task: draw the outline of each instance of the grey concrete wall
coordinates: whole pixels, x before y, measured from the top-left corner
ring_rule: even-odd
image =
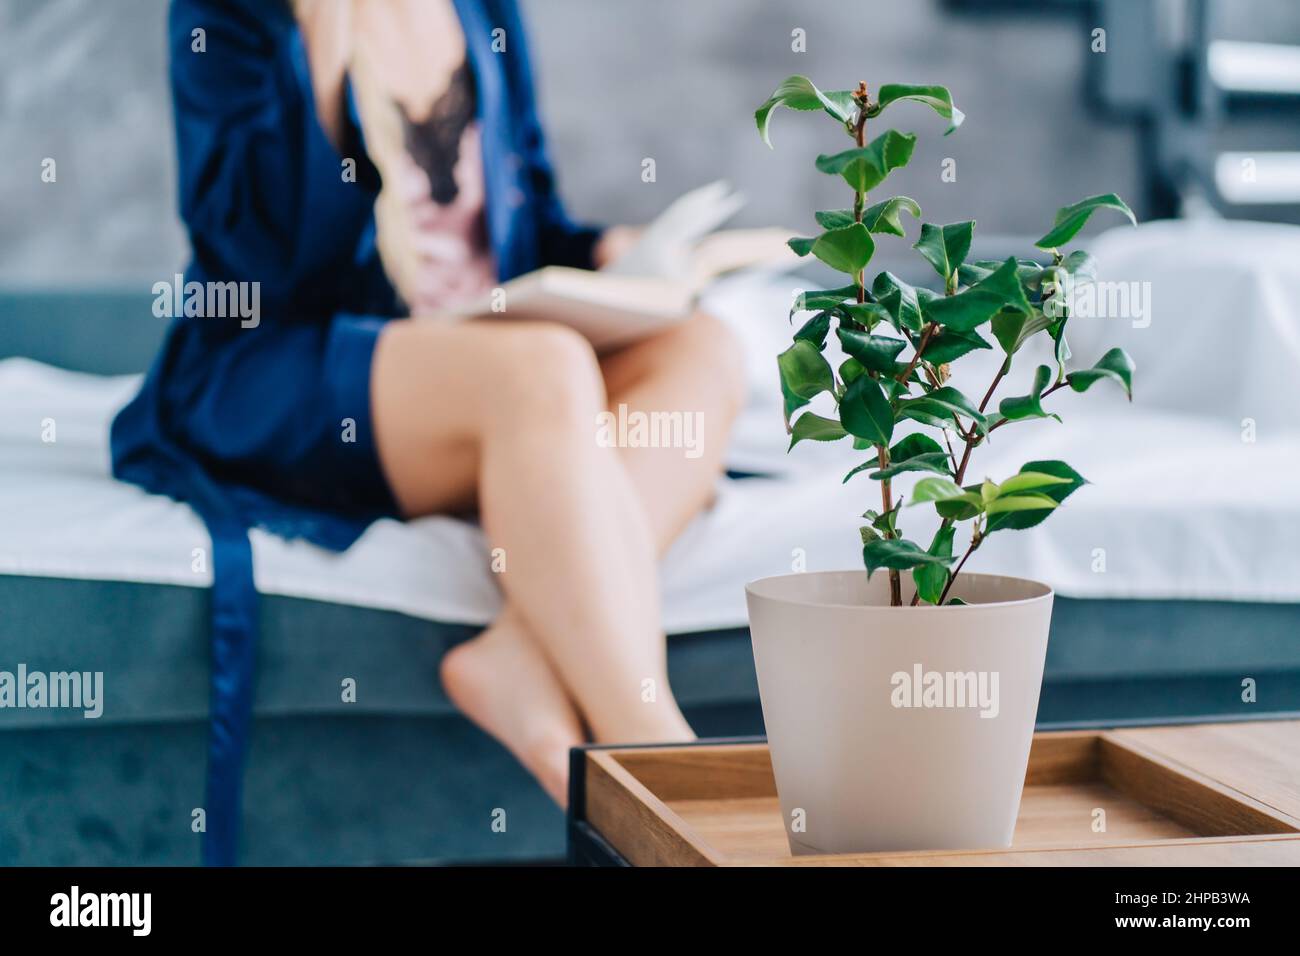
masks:
[[[165,72],[164,24],[167,5],[160,0],[0,0],[0,155],[5,173],[0,177],[0,280],[60,284],[123,281],[164,273],[185,258],[184,236],[175,216],[172,130]],[[41,182],[43,159],[55,159],[56,183]]]
[[[1086,26],[1074,17],[950,16],[932,0],[525,0],[545,116],[563,192],[575,214],[600,221],[643,221],[686,188],[720,177],[730,178],[752,198],[742,221],[810,228],[810,210],[844,205],[843,187],[812,169],[813,156],[848,144],[827,118],[783,113],[774,120],[775,152],[761,146],[751,113],[785,74],[803,71],[828,88],[895,81],[939,82],[951,85],[969,118],[958,134],[944,140],[941,121],[918,107],[901,107],[886,117],[891,125],[924,133],[911,166],[890,180],[890,190],[915,197],[936,222],[975,217],[981,234],[1040,233],[1056,206],[1089,193],[1110,190],[1137,197],[1137,144],[1130,131],[1088,118],[1082,104],[1081,68],[1088,51]],[[0,269],[0,280],[57,283],[126,281],[166,274],[185,257],[184,236],[175,219],[173,159],[165,65],[163,0],[0,0]],[[958,182],[946,185],[938,178],[943,157],[957,159]],[[41,183],[41,160],[56,159],[58,182]],[[791,52],[791,30],[806,30],[807,53]],[[641,162],[656,159],[657,182],[641,182]]]
[[[774,118],[770,152],[755,133],[752,111],[788,73],[803,72],[824,88],[848,88],[861,78],[874,87],[886,82],[933,82],[949,85],[968,118],[958,133],[944,139],[942,121],[919,106],[897,106],[875,123],[923,134],[909,167],[890,177],[889,191],[913,196],[936,222],[976,217],[981,232],[1036,232],[1059,205],[1095,191],[1136,194],[1136,143],[1130,131],[1091,121],[1082,110],[1081,62],[1087,54],[1087,31],[1072,18],[944,18],[933,1],[784,3],[692,2],[588,4],[578,0],[550,0],[532,5],[545,100],[558,153],[580,172],[569,180],[574,210],[594,216],[607,207],[645,218],[684,188],[717,176],[727,176],[752,198],[745,219],[809,228],[811,209],[846,206],[844,183],[813,170],[815,154],[852,145],[827,116],[781,113]],[[640,161],[646,156],[657,158],[658,183],[641,184]],[[957,161],[957,183],[940,182],[940,163],[947,156]],[[792,52],[791,31],[806,30],[807,52]]]

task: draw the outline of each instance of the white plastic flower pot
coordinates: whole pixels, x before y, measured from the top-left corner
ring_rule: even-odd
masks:
[[[949,596],[969,602],[964,606],[889,607],[888,574],[855,571],[792,574],[761,579],[747,586],[748,611],[762,707],[782,812],[792,854],[1005,847],[1011,844],[1032,740],[1047,645],[1053,596],[1049,586],[1018,578],[962,573]]]

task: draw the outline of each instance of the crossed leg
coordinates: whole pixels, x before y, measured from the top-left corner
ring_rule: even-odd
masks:
[[[598,361],[585,341],[565,328],[534,323],[491,322],[450,326],[398,321],[387,327],[376,350],[372,380],[373,415],[380,458],[398,501],[409,516],[478,506],[492,546],[505,549],[504,610],[489,629],[446,655],[441,674],[448,693],[465,714],[507,746],[558,802],[564,803],[568,748],[592,735],[598,741],[681,740],[692,736],[668,685],[664,636],[659,628],[656,559],[713,493],[730,426],[742,400],[743,378],[731,334],[714,318],[698,316],[674,329]],[[703,426],[696,458],[672,447],[607,448],[596,440],[597,412],[623,405],[630,411],[698,412]]]

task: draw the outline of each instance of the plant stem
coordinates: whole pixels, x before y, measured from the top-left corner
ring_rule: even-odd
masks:
[[[1049,388],[1043,391],[1040,397],[1045,398],[1049,396],[1058,390],[1069,384],[1066,380],[1061,380]],[[1003,419],[992,426],[987,430],[990,432],[1007,423],[1009,419]]]
[[[867,115],[869,96],[865,81],[860,81],[854,94],[859,110],[854,127],[855,145],[860,148],[865,146]],[[901,576],[898,570],[888,569],[892,606],[902,606]],[[888,515],[892,510],[892,491],[890,479],[880,480],[883,514]],[[861,224],[866,195],[855,190],[853,207],[854,221]],[[857,302],[862,303],[866,301],[865,268],[856,273]],[[879,466],[882,470],[888,466],[888,447],[877,445],[877,450]],[[893,538],[893,534],[886,531],[886,537]]]
[[[965,446],[961,461],[954,475],[954,482],[960,486],[964,478],[972,452],[979,439],[977,430],[973,424],[968,432],[962,432]],[[972,540],[972,544],[954,570],[950,573],[948,581],[940,597],[940,605],[952,586],[970,554],[976,549],[981,538],[977,535]],[[1001,368],[986,392],[978,408],[982,415],[1005,374],[1005,366]],[[1046,397],[1068,384],[1063,378],[1043,392],[1041,397]],[[1003,419],[986,430],[989,433],[1006,423],[1009,419]],[[954,523],[954,519],[945,518],[941,526],[949,526]],[[918,594],[913,600],[914,605],[919,598]]]
[[[906,384],[908,378],[921,360],[922,354],[939,326],[933,323],[928,323],[916,348],[915,354],[904,372],[899,375],[896,380],[902,384]]]
[[[1006,363],[1004,362],[985,394],[979,406],[979,410],[982,414],[992,397],[997,387],[1004,377],[1006,370]]]
[[[900,571],[893,569],[889,569],[888,574],[891,597],[891,606],[902,606],[901,580]],[[880,481],[881,487],[883,514],[889,514],[893,509],[891,484],[887,478]],[[889,460],[887,449],[883,446],[876,446],[878,455],[879,466],[882,470],[888,466]],[[888,539],[896,536],[886,529],[885,534]]]
[[[973,424],[969,433],[962,432],[965,445],[961,461],[954,476],[955,483],[960,485],[964,477],[973,450],[977,441],[977,431]],[[986,392],[978,407],[978,411],[983,414],[989,403],[997,387],[1005,376],[1005,363],[1003,364]],[[946,519],[950,524],[952,519]]]
[[[946,427],[942,433],[947,451],[954,468],[954,475],[958,465],[958,461],[954,451]],[[959,423],[957,428],[961,429]]]
[[[860,148],[865,146],[865,139],[867,116],[867,108],[869,100],[868,93],[865,81],[860,81],[854,95],[859,107],[859,113],[854,126],[854,137],[856,146]],[[853,210],[855,223],[861,223],[863,214],[865,195],[855,190]],[[865,302],[865,268],[858,271],[856,278],[857,292],[857,301],[861,303]]]
[[[973,422],[968,433],[960,431],[961,427],[958,421],[958,429],[962,435],[965,445],[961,460],[954,475],[955,482],[959,487],[963,480],[974,448],[977,441],[977,430]],[[972,540],[972,544],[956,567],[949,575],[947,582],[938,602],[941,606],[966,561],[978,545],[979,538],[977,534]],[[983,415],[997,387],[1007,372],[1005,362],[990,385],[978,407],[978,411]],[[943,527],[951,526],[955,520],[950,518],[945,518],[942,523]]]
[[[970,545],[964,554],[957,566],[950,574],[947,583],[940,595],[938,602],[938,606],[942,606],[958,575],[961,571],[964,565],[973,552],[978,548],[982,538],[976,530]]]
[[[974,424],[972,424],[970,433],[962,432],[962,440],[966,442],[966,449],[962,451],[962,463],[957,465],[957,472],[952,479],[961,485],[963,477],[966,477],[966,466],[971,462],[971,451],[975,451],[977,433]],[[988,386],[988,392],[984,392],[984,398],[980,399],[979,408],[980,415],[984,415],[984,410],[993,399],[993,395],[1002,381],[1002,376],[1006,375],[1006,364],[997,369],[997,375],[993,377],[992,384]],[[1002,423],[998,421],[989,432]],[[1049,389],[1044,395],[1051,394],[1053,389]],[[956,428],[961,429],[959,422]]]

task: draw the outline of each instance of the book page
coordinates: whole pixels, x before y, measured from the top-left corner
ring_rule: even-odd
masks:
[[[696,245],[691,258],[691,287],[697,290],[721,275],[751,267],[765,267],[775,269],[790,269],[800,265],[800,258],[788,247],[787,240],[794,233],[790,230],[774,228],[721,230],[705,237]]]

